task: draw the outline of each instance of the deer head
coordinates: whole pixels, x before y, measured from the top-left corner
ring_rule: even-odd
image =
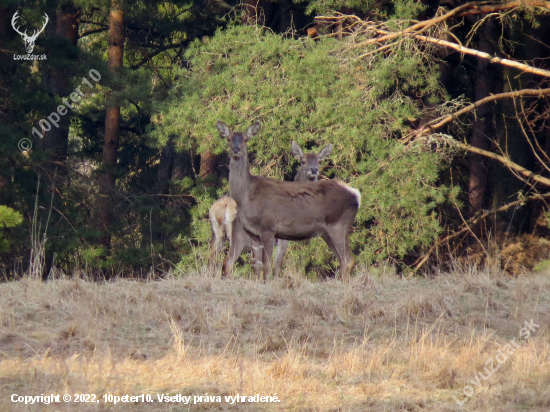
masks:
[[[248,128],[246,132],[232,132],[228,126],[224,123],[218,119],[217,124],[217,128],[219,132],[221,137],[227,139],[229,144],[230,153],[231,157],[238,159],[242,157],[247,155],[246,147],[247,148],[246,142],[248,142],[249,138],[258,134],[261,128],[261,124],[260,121],[257,121]]]
[[[293,141],[291,148],[291,153],[299,159],[300,159],[301,165],[295,180],[298,181],[306,181],[308,180],[313,181],[317,180],[320,168],[321,161],[329,156],[332,150],[332,144],[325,146],[318,154],[314,153],[306,153],[305,155],[299,145]]]
[[[16,11],[13,16],[11,22],[14,29],[17,33],[21,35],[25,43],[25,47],[28,54],[32,53],[35,45],[35,42],[39,34],[43,32],[49,20],[47,13],[44,14],[45,20],[42,29],[38,30],[34,30],[33,34],[31,36],[27,35],[26,30],[22,33],[17,26],[16,28],[16,21],[19,17],[18,15],[19,11]]]

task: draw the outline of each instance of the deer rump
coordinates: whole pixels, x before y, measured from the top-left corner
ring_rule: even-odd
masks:
[[[294,241],[306,240],[323,235],[326,231],[327,227],[344,223],[350,225],[354,219],[359,206],[358,194],[351,188],[342,182],[334,180],[327,180],[311,182],[287,182],[265,177],[251,176],[251,188],[248,206],[245,211],[240,207],[238,217],[245,231],[255,237],[260,238],[263,232],[273,233],[276,238]],[[236,198],[239,207],[239,202]]]

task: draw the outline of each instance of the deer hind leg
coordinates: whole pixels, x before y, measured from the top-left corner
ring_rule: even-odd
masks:
[[[275,239],[274,234],[271,233],[261,234],[261,242],[263,246],[263,270],[264,280],[263,278],[264,284],[268,280],[271,274],[273,255],[273,250]]]
[[[263,260],[263,247],[260,241],[250,238],[251,247],[253,256],[253,261],[254,275],[258,282],[261,278],[261,273],[263,265],[262,258]]]
[[[235,262],[240,255],[245,245],[248,236],[240,224],[237,220],[232,223],[232,230],[229,251],[223,263],[222,272],[222,278],[228,277],[229,279],[233,279],[233,266]]]
[[[289,241],[287,240],[281,239],[277,239],[276,248],[275,262],[275,266],[274,273],[276,277],[280,277],[281,275],[283,259],[285,254],[288,247]]]
[[[213,222],[211,226],[212,228],[212,236],[210,244],[210,248],[209,265],[212,269],[214,267],[222,248],[225,235],[222,226],[216,222]]]
[[[348,232],[344,226],[340,225],[329,226],[326,232],[322,237],[339,261],[342,274],[343,283],[349,284],[350,274],[355,264],[355,262],[349,246],[348,237]]]

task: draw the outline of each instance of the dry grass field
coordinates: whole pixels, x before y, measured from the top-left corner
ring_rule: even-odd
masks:
[[[402,279],[390,271],[361,268],[347,288],[335,280],[310,282],[293,273],[264,285],[248,280],[225,281],[194,273],[152,282],[120,280],[99,284],[78,279],[60,279],[44,283],[29,279],[0,284],[0,411],[403,411],[550,411],[550,275],[535,274],[514,278],[473,270],[442,274],[433,279]],[[50,394],[95,394],[100,402],[37,404],[12,403],[10,396]],[[279,403],[225,402],[225,396],[244,395],[277,396]],[[153,402],[105,403],[102,397],[106,395],[151,395]],[[159,394],[191,396],[191,404],[156,401]],[[520,331],[526,320],[538,325],[528,339]],[[193,403],[194,397],[207,394],[223,401]],[[459,407],[453,397],[463,402],[465,386],[471,386],[475,393]],[[500,349],[514,349],[501,366],[497,361]],[[492,374],[483,372],[491,358],[500,369]]]

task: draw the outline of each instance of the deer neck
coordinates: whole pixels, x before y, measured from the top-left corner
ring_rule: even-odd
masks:
[[[251,175],[249,169],[248,157],[246,153],[238,159],[231,157],[230,164],[229,183],[231,195],[238,205],[241,205],[247,203],[249,197],[251,182]]]

